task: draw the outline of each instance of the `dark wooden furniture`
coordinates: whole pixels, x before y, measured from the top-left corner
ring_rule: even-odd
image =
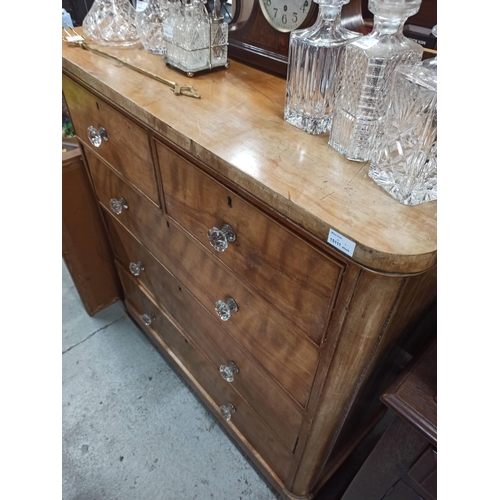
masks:
[[[367,177],[368,165],[352,163],[335,153],[324,136],[311,136],[283,122],[285,81],[232,60],[230,70],[197,76],[194,84],[202,97],[198,100],[176,95],[165,85],[90,52],[63,45],[63,90],[112,246],[128,310],[175,369],[183,376],[246,454],[286,499],[311,498],[372,428],[383,411],[379,393],[392,377],[404,344],[412,337],[421,315],[434,306],[436,293],[436,202],[413,207],[401,206]],[[138,49],[105,48],[108,52],[165,78],[183,82],[178,73],[164,66],[162,58]],[[222,252],[213,248],[207,234],[228,224],[237,235]],[[327,242],[332,229],[344,240],[339,246]],[[87,133],[91,125],[101,140],[91,142]],[[225,467],[222,449],[220,467]]]
[[[437,496],[437,396],[436,343],[433,343],[418,361],[400,377],[394,383],[382,396],[382,401],[396,416],[348,488],[341,500],[378,500],[382,499],[399,500],[436,500]]]
[[[113,260],[113,254],[105,230],[101,215],[96,205],[93,190],[88,177],[78,143],[75,142],[75,147],[67,146],[68,151],[62,154],[62,255],[87,313],[91,316],[122,298],[122,292],[116,269]]]

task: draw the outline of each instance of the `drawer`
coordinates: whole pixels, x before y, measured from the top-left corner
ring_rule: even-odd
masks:
[[[215,406],[219,407],[231,402],[235,410],[226,426],[234,427],[259,454],[263,459],[281,478],[286,477],[292,462],[293,455],[280,443],[258,415],[238,393],[233,386],[222,379],[219,374],[219,367],[215,365],[190,342],[174,325],[152,300],[128,275],[124,269],[118,266],[123,282],[127,308],[132,316],[142,325],[144,329],[157,344],[165,344],[180,362],[182,367],[192,376],[208,395]],[[149,326],[144,323],[142,315],[154,313],[154,318]],[[223,458],[223,449],[220,454]]]
[[[120,215],[112,218],[125,222],[124,224],[180,282],[184,284],[206,309],[219,328],[225,329],[255,358],[302,407],[306,406],[314,377],[319,354],[318,348],[289,321],[281,316],[261,297],[237,278],[207,250],[172,220],[164,219],[160,217],[146,217],[146,212],[140,207],[134,212],[131,205],[124,218]],[[127,264],[148,258],[140,256],[141,248],[132,249],[125,236],[116,234],[121,229],[115,224],[108,224],[111,232],[115,232],[117,251]],[[219,300],[225,301],[231,296],[239,306],[239,311],[231,316],[228,321],[221,321],[215,310],[215,303]],[[158,272],[144,273],[145,284],[156,297],[167,296],[162,289],[163,284],[156,281]],[[140,222],[129,223],[136,212]]]
[[[159,226],[164,220],[160,209],[155,205],[145,198],[134,189],[126,183],[92,153],[87,153],[87,148],[84,148],[93,183],[100,203],[109,210],[111,210],[111,200],[120,200],[123,198],[128,208],[123,208],[119,214],[115,214],[120,220],[136,234],[148,234],[148,239],[158,225]]]
[[[187,334],[213,362],[217,366],[229,366],[232,361],[239,370],[231,383],[235,388],[248,402],[289,450],[293,452],[302,421],[302,413],[297,405],[287,396],[283,390],[241,347],[201,305],[183,285],[179,282],[122,226],[110,216],[106,214],[107,222],[118,257],[126,268],[132,260],[136,265],[139,259],[143,268],[136,277],[128,270],[129,277],[144,286],[181,326]]]
[[[63,75],[63,89],[65,98],[72,115],[73,125],[78,136],[91,150],[99,155],[157,205],[159,206],[158,188],[152,158],[148,134],[144,129],[67,77]],[[102,140],[99,146],[94,146],[88,138],[88,129],[91,125],[98,130],[101,126],[105,129],[108,140]]]
[[[112,216],[130,230],[174,276],[190,290],[220,324],[236,338],[296,400],[302,407],[306,406],[318,359],[318,349],[312,342],[300,334],[292,323],[278,314],[264,299],[244,285],[207,250],[173,221],[165,217],[106,167],[89,161],[89,165],[100,202]],[[231,294],[241,307],[236,316],[225,322],[219,320],[215,312],[215,301],[227,299],[226,294]],[[129,206],[119,214],[112,214],[109,208],[109,199],[123,197]],[[153,292],[156,296],[164,296],[160,293]]]
[[[343,264],[330,258],[247,202],[235,193],[211,178],[191,163],[160,143],[155,142],[158,156],[167,213],[175,219],[215,255],[260,292],[264,297],[281,311],[319,345],[323,336],[329,316],[331,304],[338,290]],[[213,249],[208,239],[208,231],[214,227],[220,229],[227,223],[235,232],[236,238],[222,253]]]

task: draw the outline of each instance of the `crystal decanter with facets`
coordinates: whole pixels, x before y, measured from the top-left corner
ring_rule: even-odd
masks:
[[[124,46],[132,45],[139,42],[139,36],[136,29],[135,20],[136,12],[129,0],[95,0],[83,21],[82,26],[84,34],[93,41],[99,44],[105,45]]]
[[[329,144],[348,159],[356,161],[369,161],[378,131],[382,124],[387,106],[387,96],[391,78],[396,68],[401,64],[413,65],[418,64],[422,58],[423,48],[417,43],[403,36],[403,26],[407,18],[418,12],[422,0],[369,0],[368,7],[374,15],[374,26],[372,32],[347,45],[339,69],[338,82],[335,94],[335,100]]]
[[[167,19],[169,13],[167,0],[149,0],[145,9],[136,13],[136,26],[142,44],[147,51],[154,54],[165,54],[167,50],[167,39],[164,32],[164,23]]]
[[[341,24],[341,10],[343,5],[347,4],[350,0],[314,0],[319,6],[318,16],[314,25],[305,29],[293,31],[290,36],[289,56],[284,117],[285,121],[310,134],[319,134],[329,131],[331,126],[334,93],[338,62],[346,44],[362,36],[344,28]]]
[[[384,126],[379,135],[370,165],[369,176],[380,186],[401,203],[407,205],[415,205],[437,199],[437,58],[429,59],[416,66],[399,66],[395,72],[390,90],[388,107],[384,122]]]

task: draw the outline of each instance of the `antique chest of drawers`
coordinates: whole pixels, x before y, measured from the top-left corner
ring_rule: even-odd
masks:
[[[285,81],[233,62],[230,70],[197,77],[194,82],[202,99],[175,96],[165,85],[77,47],[63,46],[63,90],[114,254],[128,312],[225,427],[246,454],[285,498],[311,498],[374,424],[381,409],[379,397],[422,317],[436,302],[436,203],[406,208],[391,199],[367,178],[367,165],[350,163],[332,151],[324,137],[310,137],[282,121]],[[161,59],[138,49],[106,48],[109,52],[171,80],[186,78],[163,65]]]

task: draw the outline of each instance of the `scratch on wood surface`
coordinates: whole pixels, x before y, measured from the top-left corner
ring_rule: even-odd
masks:
[[[198,129],[198,130],[201,135],[203,131],[201,127],[198,119],[196,117],[195,120],[196,118],[196,122]]]
[[[327,194],[320,199],[322,200],[335,193],[335,191],[331,191],[333,192]]]
[[[356,173],[350,180],[349,183],[350,184],[354,178],[358,175],[361,170],[365,167],[366,163],[363,163],[359,170]]]

